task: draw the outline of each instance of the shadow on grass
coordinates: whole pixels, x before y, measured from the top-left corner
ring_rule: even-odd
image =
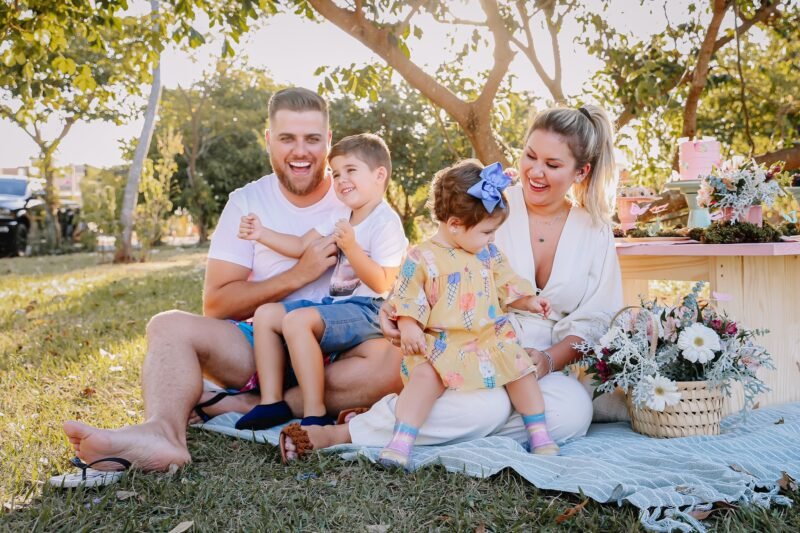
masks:
[[[66,362],[77,361],[88,351],[96,352],[99,348],[92,343],[101,342],[106,346],[144,336],[147,321],[154,315],[165,310],[177,307],[196,312],[200,310],[202,285],[197,271],[179,267],[171,267],[158,271],[149,273],[146,278],[138,276],[125,279],[108,279],[101,283],[93,282],[90,289],[61,297],[57,296],[49,302],[28,304],[32,309],[24,314],[17,311],[5,315],[0,323],[0,329],[24,333],[27,343],[17,343],[16,350],[0,361],[0,370],[19,365],[40,365],[44,358],[59,358]],[[42,308],[57,307],[54,311],[40,311],[37,304]]]

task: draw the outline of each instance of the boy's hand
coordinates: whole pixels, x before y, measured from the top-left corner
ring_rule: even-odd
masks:
[[[417,324],[405,325],[400,327],[400,347],[404,355],[425,355],[427,350],[427,342],[423,331]]]
[[[335,241],[338,247],[346,254],[356,245],[354,229],[348,220],[342,219],[337,222],[335,226],[334,233]]]
[[[238,235],[239,238],[247,240],[258,240],[263,227],[258,216],[250,212],[248,215],[241,217]]]

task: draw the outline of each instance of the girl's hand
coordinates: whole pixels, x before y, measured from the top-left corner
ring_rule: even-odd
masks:
[[[549,362],[545,356],[538,350],[531,348],[524,348],[530,357],[532,362],[536,367],[537,378],[541,379],[549,373]]]
[[[400,346],[404,355],[425,355],[427,350],[427,343],[424,332],[419,326],[413,325],[406,327],[402,327],[401,332]]]
[[[513,308],[541,314],[547,319],[552,308],[548,299],[536,296],[526,296],[511,303],[509,306]]]
[[[258,240],[263,227],[258,216],[250,212],[248,215],[241,217],[238,235],[239,238],[247,240]]]
[[[540,313],[546,318],[548,317],[551,310],[550,302],[545,298],[540,297],[536,296],[531,298],[531,310],[536,313]]]
[[[342,219],[336,223],[333,235],[334,235],[337,246],[346,254],[356,244],[354,230],[349,221]]]
[[[388,301],[384,302],[379,311],[379,321],[382,333],[393,345],[400,346],[400,331],[398,328],[396,311],[393,305],[392,305]]]

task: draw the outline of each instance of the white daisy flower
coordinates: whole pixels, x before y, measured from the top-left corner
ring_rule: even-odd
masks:
[[[657,375],[655,377],[651,376],[647,376],[643,379],[648,382],[647,387],[650,393],[646,401],[647,407],[657,411],[663,411],[666,406],[671,406],[677,404],[681,398],[681,393],[677,391],[676,383],[663,376]]]
[[[601,347],[607,348],[611,348],[611,343],[615,337],[616,338],[620,331],[618,327],[614,326],[607,331],[598,341]]]
[[[680,333],[677,343],[682,352],[683,357],[691,362],[699,362],[703,365],[714,358],[714,352],[720,350],[720,338],[716,332],[700,323],[695,323],[690,326]]]

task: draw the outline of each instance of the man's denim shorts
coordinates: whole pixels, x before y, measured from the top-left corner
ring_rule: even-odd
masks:
[[[378,320],[378,312],[383,302],[382,298],[361,297],[357,296],[337,301],[328,296],[320,302],[308,300],[296,300],[283,303],[287,314],[292,311],[303,308],[316,308],[326,327],[319,344],[326,357],[326,362],[332,362],[340,354],[370,339],[383,337]],[[250,345],[254,344],[252,323],[233,321],[246,337]]]

